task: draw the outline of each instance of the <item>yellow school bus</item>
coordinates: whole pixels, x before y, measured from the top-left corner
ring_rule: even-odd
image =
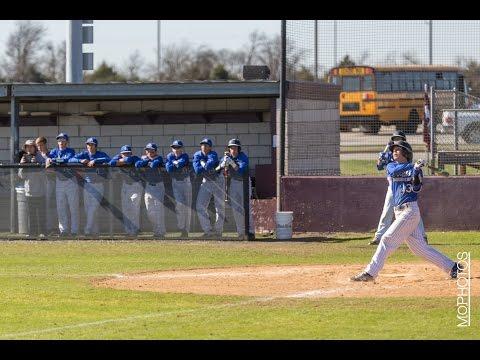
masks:
[[[381,125],[396,125],[397,129],[409,134],[415,133],[424,113],[424,83],[441,90],[450,90],[455,88],[459,91],[465,92],[465,83],[461,68],[448,66],[412,65],[404,66],[386,66],[382,67],[362,66],[355,66],[335,67],[329,71],[328,82],[342,86],[339,103],[340,109],[340,131],[347,131],[359,126],[364,133],[378,133]]]

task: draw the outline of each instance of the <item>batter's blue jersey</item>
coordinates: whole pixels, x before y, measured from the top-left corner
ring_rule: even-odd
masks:
[[[417,193],[421,190],[422,182],[417,185],[413,185],[414,175],[419,175],[421,180],[423,176],[421,168],[418,170],[414,169],[414,165],[411,163],[404,163],[392,162],[387,165],[387,177],[391,177],[391,183],[394,200],[394,206],[398,206],[405,203],[417,201]]]

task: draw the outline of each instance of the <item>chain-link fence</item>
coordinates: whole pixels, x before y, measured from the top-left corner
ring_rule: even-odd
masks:
[[[423,125],[425,101],[424,92],[425,85],[441,92],[457,92],[457,103],[443,108],[448,113],[449,108],[465,110],[457,113],[458,136],[449,139],[441,130],[442,116],[435,114],[434,119],[439,128],[436,140],[440,149],[448,144],[456,151],[475,151],[474,144],[478,135],[475,118],[478,110],[462,104],[462,96],[473,101],[480,93],[480,21],[452,20],[290,20],[286,22],[286,77],[287,85],[296,89],[294,97],[287,92],[285,129],[285,175],[385,175],[375,167],[379,152],[383,151],[394,131],[399,130],[404,132],[414,151],[414,158],[428,160],[433,155],[423,136]],[[307,115],[302,106],[300,114],[298,99],[310,99]],[[297,144],[302,144],[302,157],[308,157],[309,163],[299,156],[295,158]],[[467,166],[467,174],[480,174],[477,168]],[[456,165],[446,163],[452,173],[463,173],[454,169]],[[445,129],[454,127],[445,124]],[[324,164],[319,167],[314,161]]]
[[[107,164],[100,164],[90,167],[83,164],[60,164],[48,168],[39,164],[9,164],[0,166],[0,211],[11,215],[0,217],[0,232],[3,238],[53,239],[60,238],[83,239],[183,239],[196,238],[225,239],[253,239],[254,225],[250,208],[251,186],[248,172],[233,172],[230,165],[210,171],[197,176],[191,167],[186,167],[185,171],[170,173],[162,167],[111,166]]]

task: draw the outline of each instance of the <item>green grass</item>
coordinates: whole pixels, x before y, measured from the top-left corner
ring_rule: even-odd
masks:
[[[408,339],[463,339],[480,338],[478,319],[479,297],[472,298],[472,324],[470,328],[457,328],[455,298],[388,298],[378,299],[342,298],[289,300],[283,299],[261,302],[249,297],[170,294],[97,288],[91,285],[91,280],[111,274],[154,270],[271,264],[365,264],[370,260],[374,247],[366,245],[372,234],[338,233],[286,242],[267,241],[245,242],[197,241],[136,241],[85,241],[45,242],[5,241],[0,244],[0,339],[289,339],[389,339],[393,338]],[[479,232],[431,232],[429,236],[430,244],[453,258],[460,251],[470,251],[472,259],[480,257]],[[403,245],[389,259],[389,263],[420,261]]]
[[[347,176],[367,175],[380,176],[385,176],[385,171],[378,171],[375,164],[375,160],[340,160],[340,174]],[[466,175],[480,175],[480,169],[475,169],[471,167],[466,167]],[[454,165],[446,165],[444,170],[448,172],[452,177],[454,174]],[[428,170],[425,170],[425,173],[428,174]]]

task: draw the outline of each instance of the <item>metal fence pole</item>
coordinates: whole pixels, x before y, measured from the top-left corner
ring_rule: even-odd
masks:
[[[454,139],[454,150],[458,150],[458,143],[457,124],[457,112],[458,111],[454,110],[454,127],[453,131]],[[453,100],[454,105],[454,109],[457,109],[457,92],[455,88],[454,89],[454,102]],[[458,166],[456,163],[454,166],[454,175],[458,175]]]
[[[435,162],[435,154],[436,150],[435,141],[436,141],[435,136],[435,126],[436,128],[435,119],[435,95],[434,88],[432,85],[430,88],[430,112],[431,116],[430,123],[430,145],[431,159],[433,167],[435,167],[436,163]],[[434,175],[436,171],[432,169],[432,175]]]
[[[247,240],[249,239],[250,225],[249,217],[250,215],[250,193],[249,188],[250,190],[249,183],[250,185],[249,173],[249,169],[247,168],[243,177],[243,196],[244,218],[244,225],[245,223],[244,232],[244,239]]]
[[[318,80],[318,20],[315,20],[314,33],[314,53],[315,61],[314,68],[315,80]]]
[[[11,132],[10,143],[10,159],[12,163],[16,163],[19,150],[19,129],[18,125],[19,113],[19,104],[16,98],[12,96],[10,105],[10,128]],[[16,194],[15,190],[16,176],[17,173],[15,169],[11,169],[10,172],[10,232],[13,233],[17,232],[17,223]]]
[[[285,166],[285,122],[286,100],[286,20],[281,20],[281,62],[280,85],[280,109],[279,126],[277,130],[279,143],[277,149],[277,187],[276,191],[277,199],[277,211],[282,211],[281,196],[281,179],[284,174]]]

